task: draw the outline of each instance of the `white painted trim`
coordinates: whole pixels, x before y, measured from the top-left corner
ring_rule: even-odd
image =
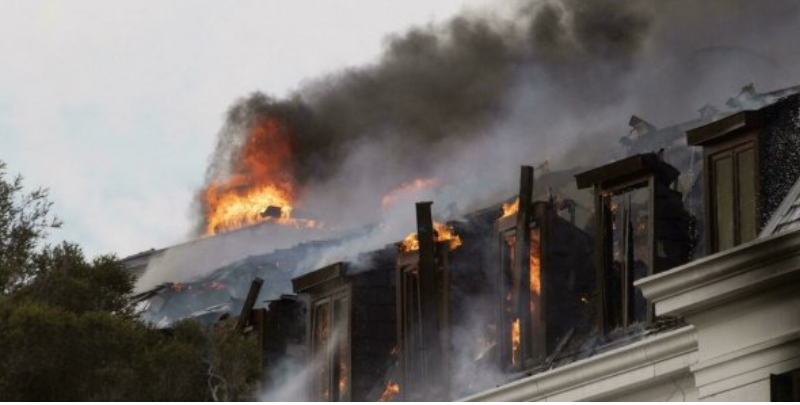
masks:
[[[644,338],[643,340],[545,372],[528,377],[463,399],[463,401],[528,401],[551,400],[569,401],[601,399],[611,395],[633,390],[645,383],[650,383],[682,374],[688,374],[691,366],[697,362],[697,334],[694,326],[687,326],[680,329]]]
[[[684,316],[689,313],[747,295],[789,279],[800,277],[800,229],[752,241],[729,250],[697,260],[669,271],[638,280],[635,285],[640,288],[647,299],[656,304],[656,315]]]
[[[785,372],[800,367],[800,329],[794,329],[784,335],[695,364],[691,368],[700,398],[706,398],[761,381],[769,379],[770,374]]]

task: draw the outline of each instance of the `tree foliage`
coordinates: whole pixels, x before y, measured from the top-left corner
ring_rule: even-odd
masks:
[[[43,243],[49,229],[61,225],[50,214],[51,204],[44,188],[24,195],[21,176],[7,182],[4,164],[0,161],[0,354],[0,401],[191,401],[252,399],[260,374],[260,356],[255,341],[236,332],[231,324],[223,323],[208,331],[195,321],[180,321],[168,330],[158,330],[136,318],[130,299],[134,283],[133,277],[114,256],[102,256],[88,261],[78,245],[65,243],[52,247]]]
[[[37,246],[47,235],[49,229],[60,227],[61,223],[58,219],[49,215],[52,204],[49,200],[47,190],[40,188],[29,193],[23,193],[23,179],[19,174],[12,180],[7,179],[6,166],[4,162],[0,161],[0,294],[11,292],[26,280],[35,276],[38,270],[35,261],[38,251]]]

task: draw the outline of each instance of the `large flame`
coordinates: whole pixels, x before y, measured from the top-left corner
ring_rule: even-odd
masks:
[[[396,395],[400,393],[400,388],[399,384],[390,381],[385,388],[383,392],[377,402],[388,402],[392,400]]]
[[[449,242],[448,246],[450,250],[456,250],[462,243],[460,237],[456,235],[453,228],[441,223],[434,221],[435,237],[435,242]],[[419,250],[419,241],[416,233],[411,233],[401,242],[400,247],[401,251],[406,252],[410,252]]]
[[[287,128],[274,118],[265,118],[258,122],[250,131],[230,166],[230,175],[223,179],[215,179],[206,188],[202,194],[206,223],[204,233],[208,236],[262,222],[272,221],[276,223],[301,227],[313,227],[317,225],[314,221],[294,219],[291,217],[296,191],[291,163],[292,155],[292,147]]]

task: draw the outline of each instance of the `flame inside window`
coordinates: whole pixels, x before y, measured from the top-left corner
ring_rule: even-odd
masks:
[[[519,358],[520,350],[519,352],[520,344],[520,319],[515,317],[511,325],[511,332],[512,354],[512,365],[516,367],[519,363]]]
[[[399,384],[390,381],[386,386],[383,392],[377,402],[388,402],[392,400],[396,395],[400,393],[400,388]]]
[[[461,246],[462,242],[459,236],[455,234],[453,228],[441,223],[434,221],[435,237],[435,242],[448,242],[449,250],[454,250]],[[400,249],[404,252],[411,252],[419,250],[419,241],[416,233],[411,233],[401,242]]]
[[[503,214],[501,218],[509,217],[510,216],[515,215],[519,210],[520,199],[517,197],[513,203],[503,203],[502,206]]]

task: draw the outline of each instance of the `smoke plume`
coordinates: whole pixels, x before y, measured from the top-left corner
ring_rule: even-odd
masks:
[[[434,213],[440,220],[454,218],[514,194],[519,164],[541,165],[557,170],[604,163],[620,157],[619,138],[628,133],[627,120],[633,113],[660,126],[697,118],[697,109],[711,103],[725,111],[724,102],[746,84],[755,83],[761,91],[796,85],[800,80],[794,41],[800,33],[799,3],[790,0],[640,1],[519,0],[501,3],[496,9],[464,14],[445,22],[421,26],[387,37],[383,54],[373,64],[341,70],[306,82],[292,95],[282,100],[257,92],[235,102],[229,110],[195,205],[197,224],[195,235],[203,234],[209,225],[207,214],[208,191],[222,184],[236,192],[257,186],[251,179],[252,161],[269,160],[279,155],[280,170],[266,171],[275,175],[271,183],[288,190],[295,211],[323,221],[329,229],[346,229],[372,223],[386,224],[370,234],[370,248],[397,241],[413,228],[413,200],[435,200]],[[436,188],[397,193],[416,179],[435,179]],[[341,259],[365,246],[340,246],[335,255],[320,254],[326,260]],[[266,123],[273,123],[279,134],[253,141]],[[392,205],[381,204],[391,195]]]
[[[279,174],[295,182],[299,207],[340,225],[373,221],[380,215],[380,198],[402,183],[421,177],[446,177],[438,183],[454,182],[454,187],[479,188],[469,181],[498,166],[511,176],[517,164],[559,160],[577,141],[590,139],[598,144],[597,153],[582,153],[577,163],[594,163],[615,147],[612,140],[627,131],[623,126],[629,113],[645,114],[663,122],[691,118],[705,103],[718,103],[746,83],[757,82],[763,89],[792,84],[793,57],[784,46],[796,34],[798,3],[787,1],[750,2],[746,1],[669,2],[605,0],[595,1],[560,0],[507,2],[500,11],[458,16],[447,22],[413,28],[404,34],[387,37],[384,54],[372,65],[355,67],[312,80],[287,99],[276,99],[258,92],[236,102],[230,109],[208,169],[206,186],[241,172],[240,153],[255,126],[267,119],[277,119],[286,131],[292,156]],[[480,192],[456,194],[461,209],[467,209]],[[266,142],[258,146],[266,156],[283,145]],[[206,224],[200,199],[198,229]],[[511,190],[507,187],[488,187],[485,193]]]

